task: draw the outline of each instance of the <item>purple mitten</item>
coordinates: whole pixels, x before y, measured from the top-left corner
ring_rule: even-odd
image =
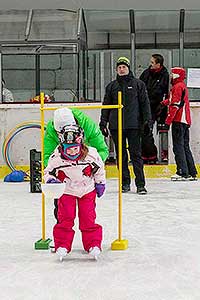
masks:
[[[45,183],[61,183],[61,181],[55,178],[52,178],[48,179],[49,180]]]
[[[105,184],[98,183],[100,184],[96,183],[95,186],[96,191],[97,195],[98,199],[99,198],[104,194],[105,188]]]

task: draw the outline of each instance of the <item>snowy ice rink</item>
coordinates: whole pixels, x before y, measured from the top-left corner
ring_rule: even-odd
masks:
[[[106,300],[200,300],[200,181],[194,182],[172,182],[168,179],[161,179],[147,180],[148,195],[137,195],[134,191],[123,195],[123,231],[122,238],[129,240],[129,248],[124,251],[110,251],[110,243],[118,237],[118,205],[117,180],[108,180],[106,195],[97,201],[97,220],[104,228],[103,252],[97,262],[90,259],[87,254],[83,252],[79,232],[77,228],[72,252],[66,260],[60,263],[55,255],[46,250],[34,250],[34,242],[41,238],[41,194],[29,194],[29,183],[0,183],[1,222],[0,231],[1,235],[0,252],[0,294],[2,300]],[[46,214],[47,238],[52,238],[52,227],[54,223],[53,210],[53,203],[49,199],[46,203]]]

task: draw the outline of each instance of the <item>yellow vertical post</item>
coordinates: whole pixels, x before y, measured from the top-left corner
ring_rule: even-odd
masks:
[[[44,178],[43,180],[44,174],[44,94],[43,91],[40,95],[40,99],[41,107],[40,111],[41,117],[41,171],[42,183],[44,182]],[[46,233],[45,218],[45,197],[43,191],[42,194],[42,240],[45,240]]]
[[[111,249],[114,250],[126,250],[128,247],[128,240],[122,240],[122,92],[118,92],[118,140],[118,175],[119,173],[118,180],[118,186],[119,190],[118,197],[119,198],[118,201],[119,202],[118,206],[118,239],[114,241],[111,245]]]
[[[42,193],[42,238],[36,242],[35,243],[35,249],[40,250],[44,250],[49,249],[49,245],[51,241],[51,239],[46,239],[46,233],[45,214],[45,196],[43,192]],[[41,177],[42,179],[41,181],[43,184],[44,180],[44,124],[45,126],[44,117],[44,94],[42,91],[40,94],[40,108],[41,126]]]
[[[119,92],[118,97],[118,105],[120,106],[118,110],[118,167],[119,177],[118,182],[119,196],[118,194],[119,200],[119,212],[118,210],[119,221],[118,228],[119,226],[118,233],[118,239],[121,240],[122,238],[122,107],[121,109],[122,101],[122,94],[123,93]]]

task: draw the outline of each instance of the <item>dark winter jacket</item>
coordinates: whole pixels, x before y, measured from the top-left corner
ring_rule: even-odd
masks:
[[[141,129],[144,123],[151,120],[151,116],[150,107],[149,101],[146,89],[144,83],[140,80],[135,78],[130,70],[129,75],[121,76],[117,75],[117,79],[111,82],[107,85],[103,103],[103,105],[114,105],[118,104],[118,92],[122,90],[122,102],[123,106],[122,113],[122,125],[123,129]],[[101,116],[100,127],[105,127],[109,121],[109,129],[117,129],[118,125],[118,113],[117,109],[103,109],[101,112]]]
[[[151,109],[155,109],[163,99],[164,95],[168,96],[169,82],[169,74],[166,68],[163,66],[161,70],[158,72],[152,71],[150,67],[148,69],[144,70],[140,77],[140,81],[141,80],[145,83],[150,101]]]

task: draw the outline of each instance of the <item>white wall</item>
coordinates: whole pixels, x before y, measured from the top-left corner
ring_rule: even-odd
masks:
[[[16,125],[20,123],[29,121],[34,120],[40,121],[40,106],[36,104],[24,104],[8,105],[4,104],[0,106],[0,121],[2,125],[0,129],[0,143],[2,147],[4,141],[10,130],[16,127]],[[15,136],[12,140],[9,153],[11,160],[14,164],[21,165],[29,165],[29,153],[30,149],[40,150],[40,130],[36,129],[25,129]],[[200,163],[200,136],[199,132],[200,124],[200,103],[191,103],[192,122],[193,121],[190,132],[190,140],[191,148],[193,152],[196,163]],[[83,111],[88,114],[98,125],[99,119],[100,110],[95,110],[87,109]],[[169,164],[174,163],[174,156],[172,152],[171,139],[169,137]],[[45,111],[45,121],[48,121],[53,115],[53,111]],[[0,165],[5,165],[5,162],[3,160],[2,154],[0,151]],[[93,104],[85,104],[88,106]],[[58,106],[62,106],[61,104]]]
[[[40,105],[36,104],[15,104],[11,105],[5,104],[0,104],[0,121],[1,125],[0,132],[0,144],[2,149],[3,143],[9,132],[9,131],[13,129],[19,124],[30,121],[40,121]],[[30,149],[35,149],[39,151],[41,149],[40,142],[40,129],[30,128],[29,129],[25,129],[18,133],[12,140],[10,146],[9,155],[12,162],[17,165],[29,165],[29,153]],[[99,123],[99,110],[84,110],[95,122]],[[45,120],[46,122],[53,117],[53,111],[45,111]],[[0,165],[5,165],[2,155],[2,150],[0,153]],[[62,105],[57,104],[57,107]],[[85,105],[84,103],[80,105]],[[87,106],[91,104],[86,104]]]

